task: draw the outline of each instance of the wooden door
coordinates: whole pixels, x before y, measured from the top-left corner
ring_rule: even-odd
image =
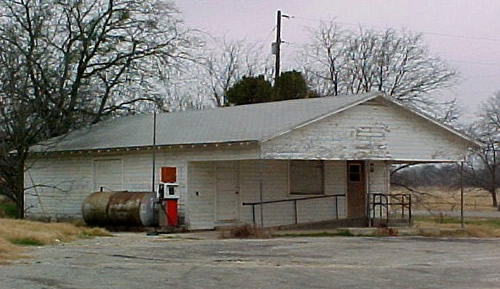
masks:
[[[351,218],[366,217],[366,180],[364,162],[362,161],[347,161],[347,187],[348,217]]]
[[[220,162],[216,162],[216,221],[221,222],[230,222],[237,221],[239,216],[239,207],[240,199],[239,195],[238,172],[238,162],[234,161],[222,161]]]

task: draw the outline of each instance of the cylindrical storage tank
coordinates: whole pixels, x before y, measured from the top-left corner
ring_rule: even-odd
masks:
[[[150,226],[155,224],[154,202],[155,198],[154,194],[150,192],[95,192],[88,196],[84,201],[82,207],[82,213],[84,221],[89,225],[106,226]]]

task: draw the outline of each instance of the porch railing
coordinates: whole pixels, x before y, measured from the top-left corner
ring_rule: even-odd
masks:
[[[387,224],[389,222],[391,215],[396,214],[400,211],[402,220],[408,218],[408,223],[412,224],[411,223],[412,219],[412,199],[411,194],[392,194],[374,193],[370,193],[370,206],[371,210],[370,215],[370,221],[372,226],[374,220],[378,215],[379,219],[383,219],[385,217]],[[385,210],[385,216],[383,215]]]
[[[243,202],[242,205],[245,206],[252,206],[252,220],[254,225],[256,225],[256,214],[255,207],[260,205],[282,203],[293,202],[294,218],[294,224],[298,224],[299,220],[298,219],[298,207],[297,203],[303,201],[316,199],[320,199],[333,198],[335,205],[335,218],[339,220],[339,213],[338,198],[345,198],[346,194],[336,194],[332,195],[326,195],[318,196],[304,197],[288,199],[272,200],[268,201],[248,202]]]

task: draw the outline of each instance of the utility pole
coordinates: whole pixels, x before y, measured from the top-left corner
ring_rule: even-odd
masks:
[[[281,14],[281,10],[277,10],[277,22],[276,33],[275,52],[276,57],[275,60],[275,81],[276,81],[280,74],[280,56],[281,36],[281,20],[282,16]]]

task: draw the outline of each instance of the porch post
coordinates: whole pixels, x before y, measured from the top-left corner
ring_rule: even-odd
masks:
[[[461,227],[463,230],[464,226],[464,189],[463,174],[464,164],[463,160],[460,164],[460,183],[461,201]]]
[[[262,171],[263,162],[262,164],[262,158],[259,158],[259,193],[260,211],[260,219],[261,227],[264,227],[263,210],[263,203],[262,205],[263,199],[263,190]]]
[[[368,159],[365,163],[364,168],[365,172],[365,183],[366,181],[365,188],[366,192],[365,199],[365,209],[366,215],[368,222],[368,226],[371,227],[370,211],[369,200],[371,187],[370,184],[371,180],[370,179],[370,165],[371,161],[369,160]]]

